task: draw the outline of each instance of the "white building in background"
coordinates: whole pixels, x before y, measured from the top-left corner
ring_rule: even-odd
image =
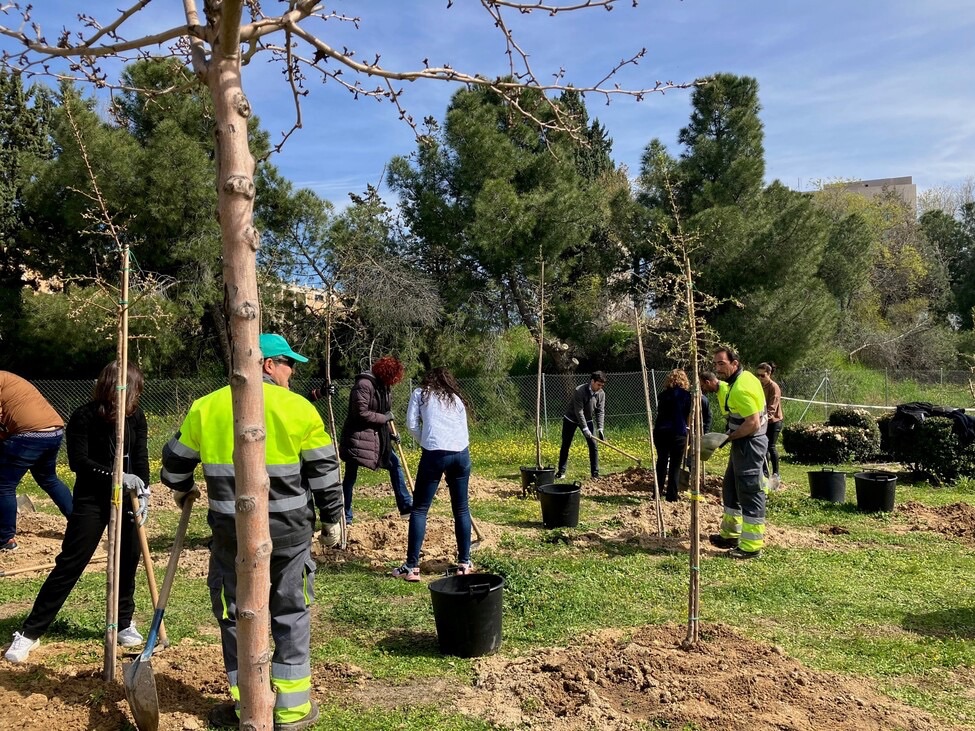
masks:
[[[916,210],[917,200],[917,189],[911,176],[848,182],[839,184],[844,189],[868,198],[873,198],[889,191],[896,193],[911,210]]]

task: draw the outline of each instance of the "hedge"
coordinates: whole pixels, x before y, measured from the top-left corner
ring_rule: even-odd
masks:
[[[837,464],[872,459],[880,449],[881,434],[875,419],[863,409],[840,409],[831,413],[828,423],[793,424],[783,430],[783,446],[795,462],[811,464]]]

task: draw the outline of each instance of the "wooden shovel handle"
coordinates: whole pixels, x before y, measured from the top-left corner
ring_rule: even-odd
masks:
[[[413,482],[401,443],[399,441],[397,432],[394,421],[388,421],[390,431],[396,445],[397,450],[407,483],[411,493],[413,492],[414,488]]]
[[[593,440],[610,448],[619,453],[640,464],[641,464],[642,460],[634,455],[631,454],[608,442],[593,435]]]
[[[155,577],[153,564],[144,525],[137,524],[136,528],[141,548],[142,556],[147,576],[147,580],[154,611],[158,605],[159,595]],[[161,622],[159,630],[159,638],[164,647],[168,647],[169,643],[165,625]],[[130,496],[133,512],[133,514],[137,513],[140,507],[138,498],[135,492],[130,492]]]

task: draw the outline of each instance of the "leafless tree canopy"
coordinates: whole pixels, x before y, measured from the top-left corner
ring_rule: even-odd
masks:
[[[518,106],[517,91],[529,87],[554,93],[572,88],[584,95],[598,94],[608,102],[615,95],[641,100],[651,93],[692,86],[694,82],[653,81],[634,89],[624,88],[614,80],[621,68],[638,65],[646,54],[646,48],[637,49],[608,68],[601,78],[587,84],[569,84],[564,67],[556,70],[547,82],[532,65],[528,51],[519,43],[508,20],[512,15],[540,13],[552,16],[574,11],[613,11],[619,0],[589,0],[557,3],[478,0],[491,25],[504,38],[508,67],[506,75],[491,78],[444,63],[434,63],[420,52],[413,69],[393,68],[385,64],[379,51],[366,58],[351,47],[331,45],[326,39],[337,24],[348,24],[358,29],[363,19],[326,9],[325,4],[314,0],[289,0],[281,14],[268,15],[259,0],[204,0],[202,19],[195,0],[182,0],[185,22],[143,36],[131,37],[125,31],[131,20],[154,0],[139,0],[106,23],[85,13],[77,13],[73,29],[65,25],[53,34],[32,19],[32,6],[17,1],[0,5],[0,13],[18,21],[0,26],[0,33],[19,42],[19,50],[3,52],[3,64],[27,75],[44,75],[89,82],[100,88],[123,88],[102,69],[99,59],[110,57],[128,62],[151,55],[170,55],[183,59],[199,76],[204,74],[213,49],[219,42],[219,19],[230,20],[234,5],[240,14],[241,63],[247,65],[260,53],[270,54],[281,65],[294,101],[294,124],[279,140],[276,151],[303,122],[300,99],[309,93],[309,79],[340,86],[355,96],[387,101],[395,106],[401,119],[417,130],[417,123],[402,104],[402,83],[425,79],[491,88],[508,99],[519,111],[543,127],[573,128],[574,122],[558,112],[554,121],[543,121]],[[446,1],[445,13],[455,7],[453,0]],[[65,64],[52,64],[54,59],[63,59]]]

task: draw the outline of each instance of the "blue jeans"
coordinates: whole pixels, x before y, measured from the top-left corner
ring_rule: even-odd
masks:
[[[469,449],[458,452],[439,450],[423,450],[417,470],[412,511],[410,516],[406,567],[415,568],[419,566],[419,556],[426,530],[427,514],[438,489],[441,477],[445,477],[449,492],[454,522],[458,563],[470,562],[471,523],[468,499],[468,486],[471,469]]]
[[[399,460],[394,450],[391,450],[389,456],[389,472],[391,484],[399,513],[404,516],[411,511],[413,500],[406,486]],[[350,525],[353,521],[352,501],[354,485],[357,479],[359,464],[353,461],[345,462],[345,470],[342,483],[343,484],[344,502],[346,523]]]
[[[57,456],[63,437],[63,429],[50,432],[34,432],[32,436],[16,435],[0,441],[0,545],[11,539],[16,535],[16,515],[17,511],[16,490],[21,480],[29,470],[37,483],[52,499],[65,517],[71,514],[73,505],[71,491],[56,475]]]

